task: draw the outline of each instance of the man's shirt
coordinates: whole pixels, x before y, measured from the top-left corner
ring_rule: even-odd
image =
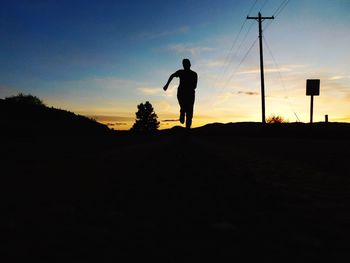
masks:
[[[190,91],[194,92],[195,88],[196,90],[198,75],[197,77],[197,73],[189,69],[188,70],[182,69],[177,71],[174,74],[175,77],[179,77],[180,79],[178,90],[184,92],[190,92]]]

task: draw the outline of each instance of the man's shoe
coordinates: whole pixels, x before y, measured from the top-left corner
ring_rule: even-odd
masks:
[[[189,119],[187,119],[186,122],[186,129],[188,129],[188,131],[191,127],[192,121]]]
[[[185,120],[185,115],[186,114],[182,113],[181,112],[180,117],[179,119],[181,124],[184,124]]]

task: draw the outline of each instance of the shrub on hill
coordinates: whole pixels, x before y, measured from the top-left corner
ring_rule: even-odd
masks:
[[[272,124],[273,123],[286,123],[289,121],[285,119],[281,116],[277,115],[272,115],[267,118],[266,123]]]
[[[157,119],[158,117],[154,111],[152,104],[147,101],[144,103],[142,103],[137,106],[138,107],[138,111],[136,113],[136,120],[131,130],[132,131],[136,132],[149,133],[157,131],[159,127],[159,122]]]
[[[26,95],[22,93],[18,93],[20,94],[14,96],[8,97],[5,98],[5,101],[12,103],[16,103],[30,105],[46,106],[43,102],[42,100],[37,97],[30,94]]]

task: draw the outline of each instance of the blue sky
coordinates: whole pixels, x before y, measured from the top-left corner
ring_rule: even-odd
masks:
[[[315,99],[315,121],[322,121],[326,113],[332,121],[350,121],[350,68],[348,46],[350,42],[350,0],[310,0],[192,1],[33,1],[3,1],[0,13],[0,97],[10,96],[19,92],[30,93],[43,99],[48,105],[91,116],[103,122],[116,123],[115,129],[126,129],[132,124],[137,104],[146,101],[151,102],[161,120],[178,118],[178,107],[176,97],[176,79],[166,93],[162,89],[169,75],[181,67],[181,60],[186,57],[192,61],[192,69],[198,73],[199,79],[195,109],[194,126],[213,122],[260,121],[260,88],[257,34],[258,24],[254,21],[245,19],[247,15],[255,16],[260,10],[264,16],[272,16],[280,6],[286,5],[273,21],[264,21],[264,46],[266,89],[266,115],[274,114],[281,115],[290,120],[308,122],[309,108],[309,98],[305,96],[305,83],[307,78],[321,78],[321,95]],[[163,129],[179,123],[176,122],[162,122]]]

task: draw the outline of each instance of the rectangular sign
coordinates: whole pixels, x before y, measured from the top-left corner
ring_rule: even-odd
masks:
[[[306,95],[309,96],[318,96],[320,92],[320,79],[307,79],[306,88]]]

